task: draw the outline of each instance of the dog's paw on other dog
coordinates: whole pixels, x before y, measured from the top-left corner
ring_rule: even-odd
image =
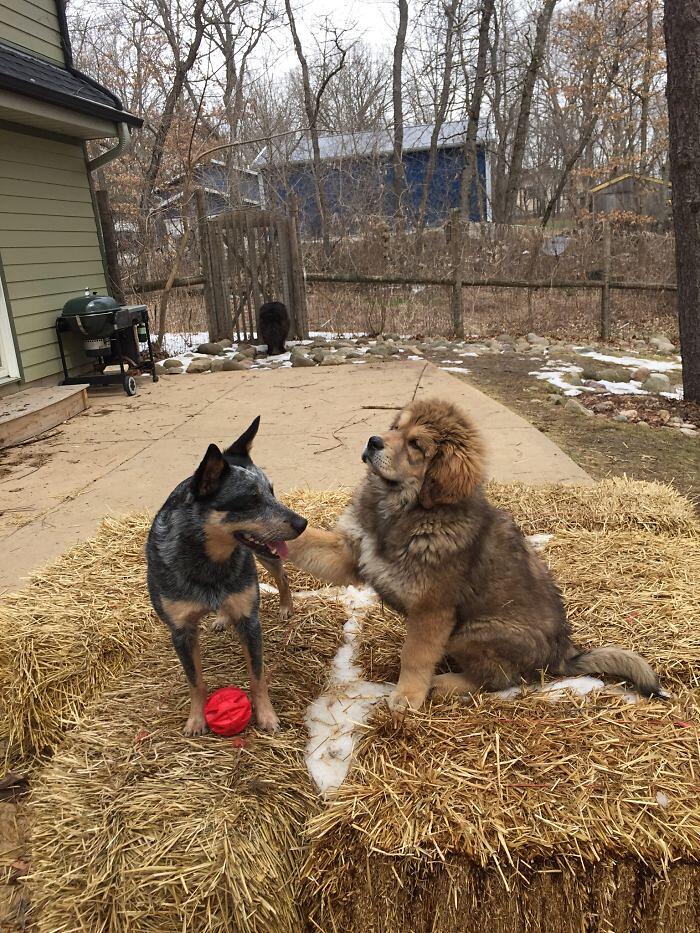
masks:
[[[488,502],[484,490],[484,446],[473,422],[448,401],[419,400],[400,411],[385,434],[370,437],[362,454],[368,472],[333,531],[311,528],[289,546],[291,561],[320,579],[335,585],[369,584],[385,603],[406,616],[406,635],[401,654],[400,679],[388,701],[394,719],[400,719],[408,708],[419,709],[431,690],[437,695],[468,694],[482,689],[496,691],[524,683],[538,683],[543,675],[605,674],[629,681],[642,695],[663,697],[656,674],[640,656],[622,648],[604,647],[581,651],[572,644],[561,591],[512,518]],[[448,662],[451,674],[435,674],[442,662]]]
[[[194,737],[207,731],[204,712],[207,691],[202,671],[199,642],[199,624],[204,615],[215,610],[219,627],[232,626],[237,632],[247,664],[252,704],[258,727],[272,733],[280,727],[269,697],[263,662],[263,642],[259,616],[259,588],[255,557],[274,575],[280,594],[280,617],[288,619],[292,610],[291,595],[281,559],[287,555],[287,543],[305,531],[307,520],[276,500],[272,485],[262,470],[254,464],[249,454],[261,420],[257,417],[246,431],[223,452],[215,445],[210,445],[195,473],[176,486],[156,516],[147,540],[148,588],[154,609],[166,625],[188,681],[190,694],[190,713],[183,734]]]

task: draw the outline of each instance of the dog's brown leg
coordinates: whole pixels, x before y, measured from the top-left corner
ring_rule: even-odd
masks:
[[[163,600],[163,614],[170,629],[172,643],[187,677],[190,696],[190,714],[183,731],[186,736],[196,736],[205,733],[207,729],[204,713],[204,709],[207,693],[202,671],[198,632],[199,622],[206,609],[194,603]]]
[[[239,593],[232,595],[222,604],[221,611],[227,615],[235,625],[247,665],[252,706],[254,710],[257,724],[260,729],[274,733],[279,727],[279,720],[270,701],[264,667],[262,635],[258,612],[259,597],[257,584],[253,584]]]
[[[436,665],[443,657],[454,623],[454,612],[450,610],[422,609],[409,610],[406,622],[407,632],[401,655],[401,669],[398,684],[387,701],[397,719],[407,707],[418,709],[424,702],[431,686]]]
[[[463,674],[459,673],[447,673],[438,675],[433,678],[432,685],[433,695],[437,697],[446,697],[471,693],[476,692],[479,688],[478,684]]]
[[[292,618],[293,604],[292,596],[284,566],[281,560],[269,560],[258,557],[262,565],[272,574],[279,593],[279,612],[280,620],[284,622]]]
[[[289,558],[296,565],[327,583],[339,586],[356,585],[361,582],[357,572],[355,555],[347,538],[341,532],[314,528],[308,528],[299,538],[288,542]]]

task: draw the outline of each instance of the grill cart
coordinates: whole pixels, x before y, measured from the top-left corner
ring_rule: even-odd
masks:
[[[133,376],[151,372],[153,383],[158,381],[150,339],[147,308],[143,305],[123,306],[110,296],[100,296],[86,289],[84,295],[70,299],[65,305],[55,325],[64,374],[61,385],[82,384],[97,386],[121,384],[127,395],[132,396],[136,394],[136,382]],[[68,332],[77,333],[82,339],[85,354],[94,360],[94,372],[70,377],[63,342],[63,335]],[[106,368],[119,364],[119,372],[105,372]]]

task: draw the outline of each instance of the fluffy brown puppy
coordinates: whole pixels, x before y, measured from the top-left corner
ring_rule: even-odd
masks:
[[[310,528],[288,546],[292,562],[333,585],[370,584],[387,604],[406,615],[407,632],[402,651],[400,678],[389,700],[392,709],[420,708],[432,686],[440,694],[502,689],[519,683],[539,681],[543,672],[556,675],[591,673],[611,674],[633,683],[643,695],[660,695],[658,680],[649,665],[633,652],[617,648],[577,649],[571,642],[561,594],[552,577],[510,516],[492,506],[484,495],[484,448],[480,435],[469,419],[452,404],[437,399],[414,402],[398,414],[386,435],[370,437],[362,456],[369,469],[334,531]],[[438,664],[447,660],[451,673],[435,674]]]

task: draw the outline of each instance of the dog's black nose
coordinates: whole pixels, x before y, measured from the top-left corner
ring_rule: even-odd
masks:
[[[386,447],[382,438],[378,436],[371,436],[368,441],[367,444],[368,449],[373,450],[380,450]]]
[[[308,523],[306,519],[300,516],[295,516],[291,522],[293,529],[298,535],[302,534],[306,528]]]

